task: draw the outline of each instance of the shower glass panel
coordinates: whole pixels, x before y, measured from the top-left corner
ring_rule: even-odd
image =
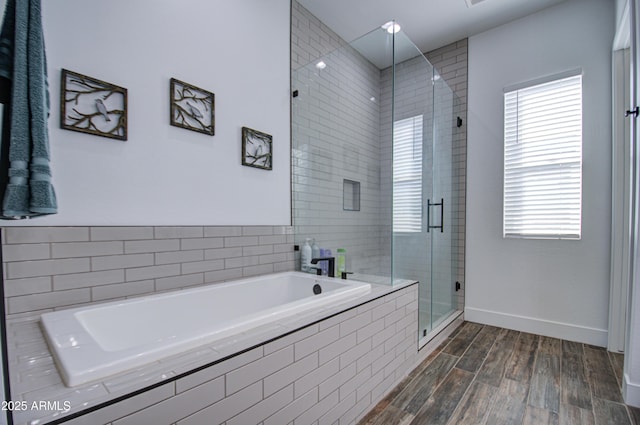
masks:
[[[396,53],[394,66],[389,72],[393,87],[391,99],[392,115],[391,128],[388,139],[393,147],[393,154],[389,166],[392,170],[393,180],[392,198],[393,210],[393,277],[419,281],[419,319],[418,328],[428,333],[431,329],[432,296],[432,250],[431,237],[435,230],[428,228],[429,222],[436,224],[440,219],[440,211],[439,207],[429,205],[436,202],[432,193],[433,177],[433,156],[434,102],[433,67],[420,53],[410,40],[400,31],[395,38]]]
[[[392,65],[393,39],[377,30],[353,42],[365,53],[368,49],[375,55],[370,59],[352,45],[345,45],[292,71],[292,178],[293,220],[296,245],[302,247],[306,238],[313,238],[319,248],[328,249],[335,258],[338,248],[346,249],[346,270],[353,273],[348,279],[362,279],[391,285],[391,256],[390,225],[384,224],[391,219],[391,207],[383,197],[383,180],[385,171],[381,171],[381,122],[391,118],[381,116],[381,97],[389,97],[389,93],[381,94],[381,71],[374,61],[381,61],[383,68]],[[359,188],[358,196],[359,208],[345,208],[345,199],[353,199],[353,187]]]
[[[318,247],[330,249],[333,257],[339,247],[347,250],[347,271],[354,272],[351,278],[392,285],[404,280],[419,280],[419,318],[417,338],[422,344],[456,313],[455,287],[457,242],[457,190],[453,141],[456,136],[457,101],[451,89],[403,32],[392,34],[380,28],[292,71],[292,182],[295,243],[301,247],[307,238],[314,238]],[[358,187],[359,208],[345,208],[345,199],[352,199],[354,187]]]

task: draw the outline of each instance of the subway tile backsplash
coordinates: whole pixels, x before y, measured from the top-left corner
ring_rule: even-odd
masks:
[[[8,317],[29,313],[36,313],[104,301],[113,300],[262,274],[294,270],[293,231],[292,226],[211,226],[163,227],[17,227],[3,228],[3,254],[6,304]]]

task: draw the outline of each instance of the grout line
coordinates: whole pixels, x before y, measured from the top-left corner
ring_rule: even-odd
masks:
[[[489,356],[489,355],[496,344],[497,340],[498,339],[494,339],[493,343],[492,343],[487,352],[480,365],[475,373],[476,378],[477,376],[480,372],[485,364]],[[502,328],[496,328],[499,330]]]
[[[560,339],[560,346],[559,367],[559,371],[558,394],[558,410],[557,414],[558,418],[558,422],[560,419],[560,412],[562,404],[563,395],[563,378],[562,380],[563,371],[564,347],[563,339]],[[584,359],[584,354],[582,355],[583,359]],[[583,350],[584,352],[584,347]]]
[[[629,421],[630,424],[633,425],[634,423],[634,421],[631,415],[631,413],[628,405],[626,403],[624,404],[625,408]]]
[[[563,387],[562,376],[565,351],[562,347],[565,340],[559,339],[561,342],[559,358],[559,371],[560,379],[558,385],[559,406],[558,413],[547,409],[551,414],[555,414],[560,421],[562,405],[573,407],[582,411],[588,411],[595,423],[596,418],[595,407],[594,384],[588,372],[586,361],[586,344],[580,344],[581,350],[581,363],[589,389],[589,393],[591,405],[591,409],[584,409],[570,404],[566,404],[562,402]],[[544,337],[539,336],[538,341],[535,347],[534,360],[532,364],[527,391],[527,396],[524,401],[523,412],[525,416],[527,408],[530,407],[531,387],[538,362]],[[447,425],[455,425],[453,419],[460,411],[462,407],[462,403],[468,395],[471,388],[476,382],[481,383],[477,379],[479,372],[485,363],[488,356],[495,345],[495,341],[489,350],[482,363],[469,385],[465,390],[457,405],[446,422]],[[478,425],[486,424],[489,413],[495,405],[496,400],[495,391],[489,395],[490,399],[482,420]],[[630,425],[635,424],[631,409],[627,404],[622,403],[625,407],[626,414]],[[439,385],[434,387],[429,398],[437,391],[455,367],[455,365],[443,378]],[[524,332],[519,332],[516,342],[516,346],[523,336]],[[508,361],[512,360],[515,353],[515,345]],[[465,354],[473,342],[477,338],[477,334],[464,352]],[[438,355],[442,353],[444,349],[451,341],[442,347]],[[506,379],[506,368],[501,380]],[[609,362],[612,363],[611,355],[608,353]],[[478,334],[484,329],[485,325],[483,325]],[[419,375],[413,378],[418,380]],[[463,356],[452,356],[460,358]],[[523,416],[522,421],[527,417]],[[612,402],[616,404],[621,403]]]
[[[582,364],[585,375],[585,379],[587,380],[589,386],[589,390],[591,402],[591,414],[595,423],[596,419],[594,398],[595,399],[593,391],[593,386],[591,380],[589,371],[587,367],[586,361],[586,357],[585,344],[581,344],[582,349],[583,353],[582,358]]]
[[[607,356],[615,378],[622,395],[622,376],[618,377],[618,374],[616,373],[616,369],[611,356],[611,351],[610,353],[607,349]]]
[[[540,350],[540,346],[542,342],[542,338],[540,336],[538,339],[537,345],[535,349],[534,360],[532,364],[531,373],[531,375],[527,391],[527,396],[525,402],[525,410],[530,404],[531,388],[533,383],[534,377],[535,372],[538,361],[538,355]]]
[[[618,388],[620,391],[625,408],[629,421],[629,423],[633,425],[635,423],[633,418],[629,407],[626,403],[624,399],[624,394],[622,394],[622,380],[623,376],[618,377],[618,374],[616,373],[616,369],[613,363],[611,354],[607,349],[607,356],[615,378]],[[593,409],[593,404],[592,407]],[[595,413],[594,416],[595,418]]]
[[[491,406],[487,411],[482,423],[486,424],[490,410],[495,405],[496,401],[496,395],[500,390],[500,386],[496,388],[496,392],[492,393],[493,399],[491,403]],[[497,340],[498,339],[496,339],[488,351],[476,375],[477,376],[484,365],[489,356],[489,355],[496,344]],[[506,372],[506,368],[501,378],[500,383],[501,385],[504,379],[504,375]],[[518,337],[516,340],[516,344],[520,337],[522,333],[523,332],[519,332]],[[489,385],[490,387],[490,384],[486,384],[484,385]],[[513,349],[512,351],[512,356],[513,354]],[[525,405],[525,410],[526,408],[526,403]],[[511,356],[508,358],[511,359]]]
[[[471,387],[476,381],[477,374],[474,374],[474,377],[467,388],[466,389],[458,402],[455,408],[452,412],[445,425],[455,425],[452,421],[456,416],[457,413],[461,408],[462,401],[466,399],[465,398]],[[451,369],[453,370],[456,367],[454,366],[455,367]]]
[[[522,337],[522,332],[518,331],[518,336],[514,342],[514,344],[511,350],[511,353],[506,361],[505,365],[508,365],[509,363],[515,355],[515,350],[521,337]],[[505,366],[501,379],[501,384],[504,379],[508,379],[506,378],[506,374],[507,370]],[[527,400],[528,398],[529,391],[527,394]]]
[[[457,412],[461,409],[461,404],[467,395],[473,385],[476,381],[478,372],[481,368],[482,364],[484,364],[484,358],[479,369],[473,374],[474,376],[472,380],[460,399],[457,404],[455,409],[453,410],[451,415],[448,419],[445,425],[456,425],[451,422],[456,416]],[[478,333],[479,334],[485,328],[484,324]],[[462,359],[462,355],[456,363],[456,364]],[[484,419],[482,423],[486,422]],[[472,341],[469,346],[474,342]],[[451,369],[455,368],[455,366]],[[486,360],[486,355],[485,358]],[[485,419],[487,418],[482,418]],[[477,424],[480,425],[482,424]]]
[[[465,349],[458,358],[458,360],[454,366],[455,367],[461,359],[462,359],[478,336],[483,329],[484,329],[485,325],[480,325],[482,326],[480,330],[478,331],[474,337],[469,343]],[[495,340],[494,342],[491,347],[490,346],[489,353],[495,342]],[[484,364],[484,360],[486,360],[486,356],[482,363],[483,364]],[[452,342],[454,338],[453,337]]]
[[[460,399],[450,417],[447,421],[446,425],[456,425],[455,423],[451,422],[456,415],[459,409],[461,409],[461,404],[470,390],[473,384],[477,382],[484,385],[490,386],[492,385],[478,381],[477,378],[482,367],[485,363],[491,351],[497,342],[495,340],[491,346],[484,357],[481,363],[476,372],[473,373],[474,377]],[[491,400],[490,401],[489,406],[484,413],[482,421],[476,425],[481,425],[486,424],[487,418],[488,420],[488,415],[495,402],[495,397],[496,391],[490,395]],[[476,336],[486,328],[484,324]],[[477,338],[473,338],[475,339],[469,344],[469,348],[473,342]],[[504,379],[504,375],[500,380]],[[521,334],[519,333],[518,340]],[[460,359],[463,357],[461,355]]]

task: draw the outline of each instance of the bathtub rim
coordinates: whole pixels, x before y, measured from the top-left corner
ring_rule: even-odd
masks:
[[[357,281],[346,281],[294,271],[288,271],[238,279],[138,297],[128,300],[113,301],[40,314],[40,327],[59,374],[68,388],[73,389],[85,385],[109,380],[114,377],[161,361],[166,358],[180,355],[207,346],[213,346],[220,341],[242,333],[249,332],[254,328],[275,323],[308,308],[321,309],[334,300],[341,303],[370,292],[371,283]],[[232,325],[228,325],[220,330],[203,334],[192,334],[177,342],[171,342],[171,338],[162,342],[151,342],[115,351],[106,350],[98,338],[92,335],[83,322],[79,314],[93,310],[104,310],[124,304],[138,305],[151,300],[161,301],[184,295],[207,293],[218,289],[231,288],[258,282],[267,278],[276,278],[288,276],[298,277],[335,286],[333,291],[292,301],[245,316],[245,321],[238,323],[231,321]],[[59,350],[54,347],[54,338],[64,334],[52,331],[56,328],[70,326],[72,334],[79,345],[86,345],[81,355],[75,352],[73,348],[64,347]]]

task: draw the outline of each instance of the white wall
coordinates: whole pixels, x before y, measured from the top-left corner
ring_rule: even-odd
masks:
[[[570,0],[559,5],[483,33],[469,39],[468,185],[467,206],[466,319],[604,346],[607,341],[608,304],[609,292],[611,156],[611,48],[614,30],[614,5],[606,0]],[[583,190],[582,239],[577,241],[502,239],[503,128],[503,87],[577,68],[583,69]]]
[[[256,225],[260,224],[285,225],[290,223],[289,27],[290,0],[245,0],[238,2],[219,0],[158,1],[148,0],[58,0],[43,2],[43,23],[47,50],[52,108],[49,122],[53,179],[59,202],[59,215],[4,225],[30,225]],[[60,69],[65,68],[128,88],[129,140],[125,142],[59,129],[59,123]],[[169,80],[172,76],[215,93],[216,120],[215,137],[169,126]],[[273,135],[273,171],[266,171],[241,165],[241,126],[250,127]]]

